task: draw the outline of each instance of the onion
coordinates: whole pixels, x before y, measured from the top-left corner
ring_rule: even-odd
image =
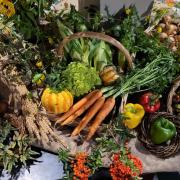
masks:
[[[172,31],[172,32],[177,30],[177,26],[173,24],[168,24],[167,23],[166,28],[168,31]]]
[[[169,36],[169,38],[168,38],[170,42],[175,42],[175,38],[173,36]]]
[[[174,52],[177,51],[177,47],[175,46],[173,47],[172,48],[173,53]]]
[[[163,20],[165,24],[167,24],[172,22],[172,17],[169,15],[165,15],[167,16],[164,16]]]
[[[177,31],[173,31],[173,34],[176,35],[177,33]]]
[[[176,35],[175,38],[176,41],[179,42],[180,42],[180,35]]]
[[[160,27],[163,29],[165,28],[166,24],[162,23],[161,23],[157,26]]]
[[[164,31],[166,32],[168,36],[173,35],[173,31],[167,30],[169,31]]]
[[[169,37],[168,36],[164,31],[162,34],[161,32],[159,38],[160,36],[160,40],[163,40]]]
[[[176,43],[174,42],[172,42],[169,47],[172,49],[175,45],[176,47]]]

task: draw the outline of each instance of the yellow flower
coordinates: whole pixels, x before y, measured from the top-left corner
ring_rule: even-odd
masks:
[[[146,21],[149,22],[150,20],[150,16],[149,15],[145,17]]]
[[[49,44],[53,45],[54,43],[53,39],[50,37],[48,37]]]
[[[46,77],[45,74],[39,73],[37,74],[35,74],[32,80],[32,82],[37,84],[38,85],[42,85]]]
[[[128,16],[131,12],[131,9],[130,8],[126,8],[128,9],[125,9],[125,12]]]
[[[46,78],[44,74],[42,74],[42,76],[37,80],[36,84],[38,85],[42,85],[45,79]]]
[[[36,67],[40,69],[43,67],[43,63],[42,60],[38,60],[36,63]]]
[[[14,15],[15,14],[15,10],[14,5],[13,3],[7,0],[0,0],[0,14],[2,14],[8,17],[10,17]]]

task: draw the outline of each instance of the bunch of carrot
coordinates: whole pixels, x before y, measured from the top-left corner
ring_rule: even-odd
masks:
[[[114,108],[115,104],[115,97],[109,97],[105,95],[104,94],[103,90],[94,90],[71,107],[70,110],[57,119],[56,124],[60,124],[62,126],[67,125],[73,122],[81,115],[87,110],[87,111],[82,119],[78,125],[74,130],[71,135],[71,136],[75,136],[79,134],[94,117],[94,120],[91,126],[90,126],[88,134],[86,138],[86,141],[90,140],[91,138],[95,133],[102,122],[112,110]]]

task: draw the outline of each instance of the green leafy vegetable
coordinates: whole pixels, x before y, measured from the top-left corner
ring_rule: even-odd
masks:
[[[95,41],[94,45],[93,42],[90,48],[91,48],[91,49],[89,57],[89,64],[94,67],[95,67],[97,71],[102,71],[105,66],[112,64],[112,53],[109,45],[107,44],[103,41]]]
[[[63,178],[63,180],[68,180],[72,179],[73,175],[72,171],[73,172],[71,164],[71,156],[69,151],[67,150],[65,150],[59,149],[58,154],[58,158],[61,162],[62,160],[63,165],[63,169],[65,174]]]
[[[80,96],[87,93],[97,85],[101,85],[101,81],[98,74],[94,68],[90,67],[87,66],[81,63],[71,62],[67,67],[67,69],[62,72],[61,81],[62,82],[61,85],[65,88],[66,88],[73,93],[72,94],[76,96]]]
[[[19,1],[15,1],[14,6],[15,4],[16,13],[13,17],[12,19],[13,19],[16,29],[24,36],[24,39],[29,40],[35,39],[34,40],[38,41],[44,37],[44,33],[40,25],[40,21],[46,17],[47,16],[47,12],[49,11],[51,6],[53,2],[52,0],[17,0]]]

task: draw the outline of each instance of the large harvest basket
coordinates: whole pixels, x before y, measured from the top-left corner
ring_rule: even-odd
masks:
[[[129,69],[133,69],[133,59],[128,50],[118,41],[114,38],[110,36],[103,33],[95,32],[78,32],[64,38],[62,42],[59,44],[58,51],[57,51],[59,56],[62,57],[63,57],[64,53],[64,48],[66,45],[68,43],[73,40],[81,38],[92,38],[105,41],[117,48],[121,53],[123,53],[127,61],[127,67],[128,65]],[[125,94],[122,98],[121,102],[120,111],[121,112],[123,112],[124,107],[127,101],[128,94]]]
[[[59,56],[62,57],[64,56],[64,47],[71,41],[76,40],[74,39],[85,38],[91,38],[95,39],[102,40],[116,47],[119,51],[123,53],[127,61],[127,65],[129,69],[132,69],[133,67],[133,60],[128,50],[118,41],[112,37],[108,35],[102,33],[96,32],[78,32],[64,38],[62,42],[60,43],[57,51]],[[126,94],[122,99],[121,102],[121,108],[122,110],[125,104],[126,104],[127,96]],[[78,120],[76,120],[76,121],[70,124],[68,125],[72,127],[73,127],[77,126],[78,122]],[[98,133],[99,133],[102,128],[100,127],[98,131]],[[86,132],[87,130],[87,128],[86,128],[82,131]],[[56,120],[56,116],[54,119],[52,118],[49,119]]]

